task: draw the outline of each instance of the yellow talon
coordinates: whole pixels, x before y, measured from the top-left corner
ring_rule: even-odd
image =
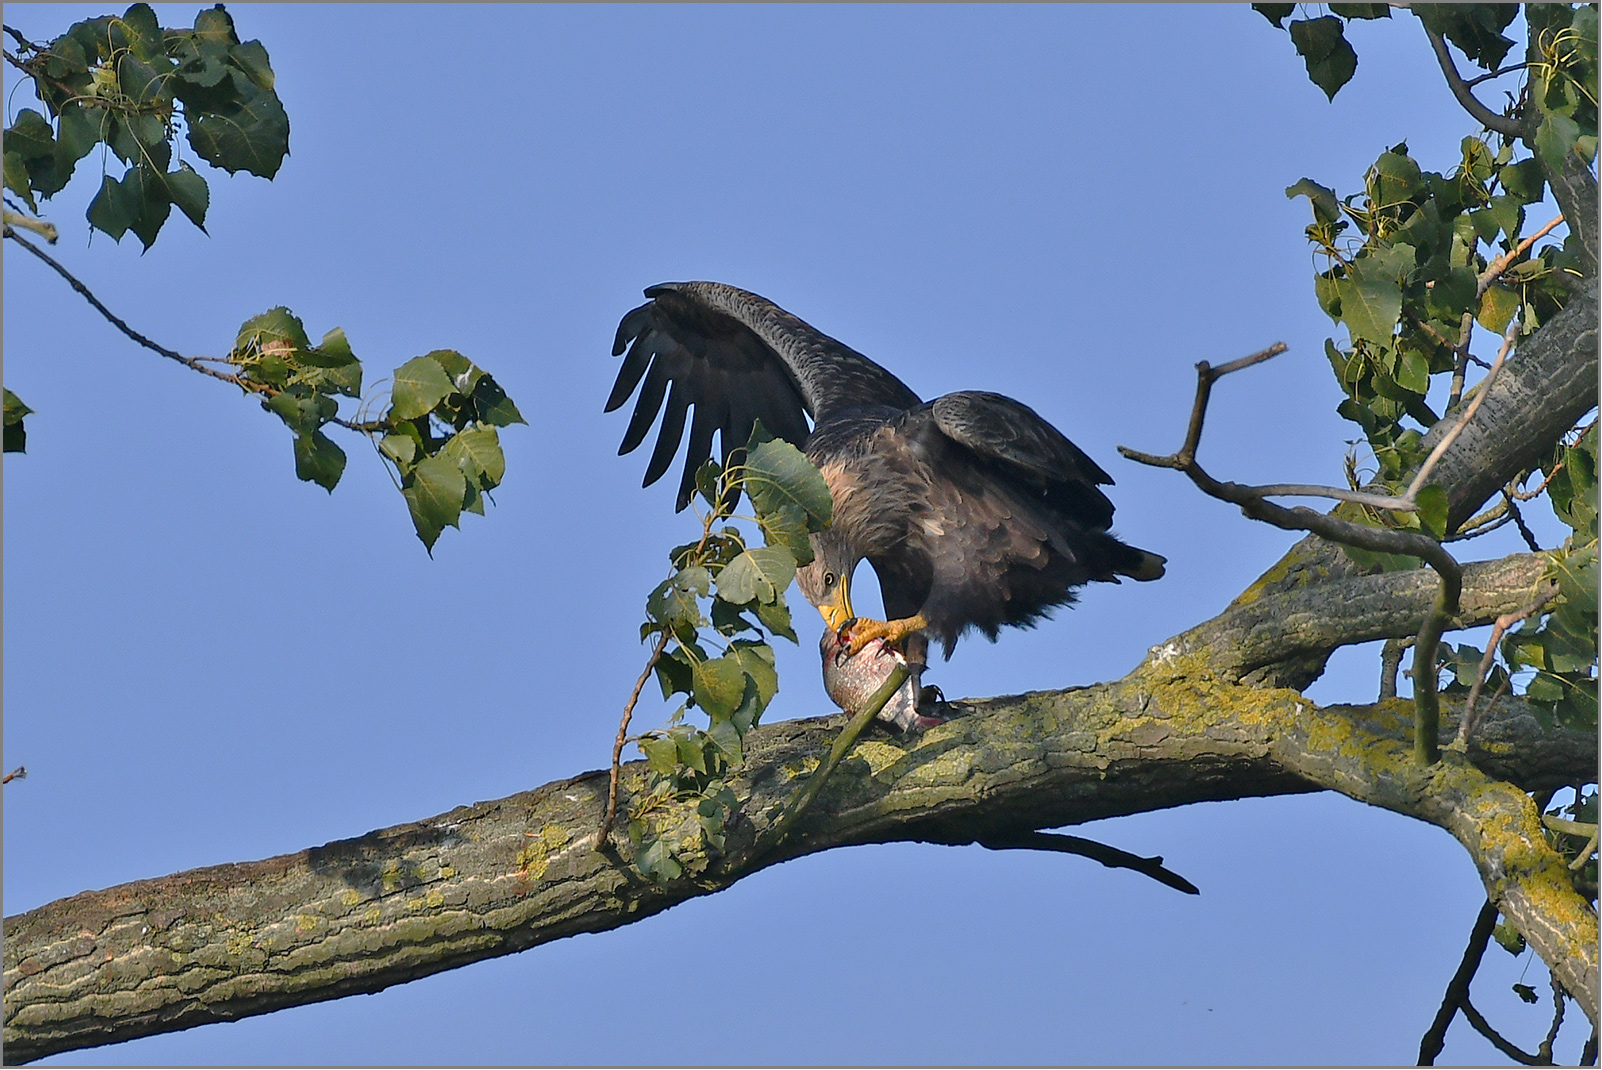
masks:
[[[928,622],[921,613],[912,617],[891,621],[882,621],[870,619],[858,619],[847,627],[848,642],[846,653],[848,657],[854,656],[876,639],[884,639],[890,643],[899,645],[907,636],[928,628]]]

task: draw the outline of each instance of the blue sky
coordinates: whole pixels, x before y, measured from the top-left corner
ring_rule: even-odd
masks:
[[[530,421],[503,434],[509,470],[487,519],[469,518],[426,556],[376,455],[347,437],[350,466],[333,496],[294,478],[289,434],[249,399],[131,345],[26,254],[5,256],[5,383],[31,406],[28,455],[4,459],[4,759],[32,774],[4,790],[4,910],[179,869],[286,853],[603,766],[622,703],[646,656],[636,637],[644,599],[694,520],[672,514],[673,479],[640,491],[643,456],[615,457],[626,417],[603,414],[616,321],[657,281],[709,278],[757,291],[883,363],[926,398],[961,388],[1007,392],[1045,414],[1114,476],[1119,534],[1170,559],[1164,582],[1088,589],[1077,608],[1033,631],[968,641],[929,677],[957,697],[1116,679],[1152,645],[1216,612],[1295,541],[1197,493],[1180,476],[1123,462],[1116,444],[1163,452],[1179,444],[1200,358],[1220,362],[1284,339],[1290,353],[1218,386],[1202,458],[1221,479],[1337,483],[1348,438],[1322,345],[1332,326],[1313,301],[1306,203],[1282,192],[1303,175],[1351,193],[1379,151],[1404,139],[1426,169],[1448,170],[1471,124],[1447,94],[1414,19],[1355,27],[1359,74],[1331,105],[1308,80],[1285,35],[1243,6],[891,7],[315,6],[230,4],[240,34],[267,46],[292,125],[291,154],[274,182],[212,172],[208,237],[175,215],[152,250],[88,235],[81,214],[100,178],[96,155],[48,209],[64,234],[55,254],[136,327],[183,353],[221,355],[246,317],[285,303],[318,335],[339,324],[374,378],[432,348],[453,347],[496,375]],[[1466,854],[1443,832],[1328,794],[1199,806],[1097,823],[1078,831],[1166,861],[1204,891],[1194,898],[1078,858],[906,845],[850,849],[792,862],[637,925],[550,945],[382,992],[57,1058],[65,1063],[1007,1063],[1410,1063],[1484,898]],[[1491,949],[1475,1002],[1531,1045],[1549,1016],[1507,993],[1519,975],[1544,987],[1545,968]],[[767,719],[826,713],[808,611],[800,647],[780,649],[781,692]],[[1342,653],[1311,693],[1322,702],[1373,698],[1378,656],[1369,648]],[[112,7],[11,4],[5,22],[42,41]],[[1442,1061],[1499,1058],[1459,1021]],[[7,70],[7,121],[32,100]],[[189,26],[196,6],[161,4],[163,25]],[[1558,1055],[1573,1060],[1583,1037],[1573,1026]],[[738,951],[709,958],[708,930]]]

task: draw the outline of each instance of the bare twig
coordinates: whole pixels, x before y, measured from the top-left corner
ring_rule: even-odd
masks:
[[[644,686],[661,657],[671,635],[671,631],[664,628],[643,671],[637,681],[624,708],[613,749],[610,770],[607,812],[596,842],[596,850],[603,850],[608,844],[608,838],[615,822],[620,774],[621,754],[627,740],[627,732],[634,708]]]
[[[1472,87],[1482,83],[1528,67],[1528,63],[1518,63],[1504,68],[1489,72],[1468,80],[1464,83],[1466,87]]]
[[[1497,356],[1486,375],[1477,385],[1474,399],[1464,409],[1453,426],[1428,455],[1403,496],[1404,500],[1413,501],[1437,463],[1451,445],[1459,436],[1480,407],[1502,369],[1517,332],[1517,321],[1509,324]]]
[[[1414,664],[1425,668],[1415,672],[1415,748],[1417,760],[1426,766],[1439,760],[1439,703],[1437,683],[1433,672],[1439,639],[1449,619],[1458,613],[1463,569],[1439,541],[1419,532],[1362,525],[1303,507],[1286,508],[1267,501],[1264,488],[1222,482],[1209,475],[1195,460],[1213,381],[1231,372],[1266,360],[1285,349],[1282,343],[1215,369],[1204,361],[1197,363],[1198,385],[1187,434],[1180,451],[1163,457],[1119,446],[1119,453],[1136,462],[1183,471],[1204,493],[1239,506],[1245,515],[1287,530],[1308,531],[1334,542],[1377,552],[1420,556],[1440,577],[1439,593],[1416,638]],[[1474,414],[1487,391],[1482,390],[1421,469],[1406,495],[1391,508],[1417,509],[1413,499],[1431,467]],[[1512,328],[1497,363],[1482,385],[1490,385],[1511,343]],[[1353,491],[1330,495],[1344,497]]]
[[[1538,1057],[1524,1051],[1501,1036],[1469,1001],[1465,998],[1461,1008],[1465,1017],[1473,1028],[1502,1053],[1514,1061],[1524,1065],[1542,1065]]]
[[[44,220],[20,212],[7,209],[3,213],[3,221],[5,225],[21,227],[38,234],[45,239],[48,243],[53,244],[58,240],[59,233],[55,225]]]
[[[1194,884],[1163,866],[1162,856],[1144,857],[1086,838],[1065,834],[1034,831],[980,839],[977,844],[991,850],[1040,850],[1074,854],[1089,858],[1109,868],[1124,868],[1143,874],[1158,882],[1187,894],[1198,895],[1199,891]]]
[[[16,242],[50,267],[81,295],[111,324],[134,342],[156,353],[212,378],[235,385],[244,391],[270,398],[282,392],[279,388],[207,367],[205,361],[228,363],[215,358],[189,357],[159,344],[135,330],[110,310],[78,279],[62,265],[36,246],[16,233],[7,219],[2,236]],[[336,416],[328,421],[351,430],[369,434],[389,429],[387,421],[350,421]]]
[[[6,774],[0,780],[0,784],[8,783],[14,780],[26,779],[28,772],[25,766],[18,766],[17,768]]]
[[[8,25],[3,25],[4,32],[9,35],[18,42],[19,46],[34,51],[40,51],[41,47],[31,42],[17,30]]]
[[[1461,524],[1455,532],[1445,538],[1445,542],[1457,541],[1480,537],[1498,529],[1513,520],[1505,501],[1497,504]]]
[[[1411,647],[1414,641],[1413,637],[1387,639],[1382,648],[1382,661],[1378,700],[1392,699],[1396,697],[1397,680],[1401,659],[1405,650]]]
[[[1524,522],[1522,514],[1513,498],[1509,495],[1505,498],[1509,517],[1516,525],[1521,537],[1532,552],[1541,553],[1541,548],[1533,533]]]
[[[1499,616],[1495,623],[1485,651],[1479,666],[1476,680],[1466,700],[1457,735],[1451,749],[1466,751],[1470,739],[1484,717],[1484,710],[1475,711],[1476,703],[1493,666],[1497,647],[1508,628],[1541,611],[1557,597],[1559,590],[1555,583],[1528,604],[1513,612]]]
[[[1538,1049],[1537,1056],[1540,1065],[1553,1065],[1553,1046],[1564,1019],[1567,993],[1554,977],[1551,982],[1554,1006],[1553,1020],[1546,1035]]]
[[[1564,222],[1564,217],[1559,215],[1543,226],[1540,230],[1520,241],[1517,246],[1498,256],[1489,263],[1486,269],[1477,279],[1476,300],[1484,295],[1489,288],[1513,263],[1519,257],[1528,251],[1535,242],[1550,233],[1555,227]]]
[[[1480,910],[1472,929],[1463,957],[1446,990],[1441,1006],[1421,1041],[1418,1062],[1420,1066],[1434,1065],[1434,1061],[1444,1047],[1445,1034],[1458,1011],[1467,1001],[1470,984],[1477,971],[1493,931],[1499,913],[1496,906],[1488,900]]]
[[[1512,137],[1522,137],[1526,132],[1522,123],[1492,111],[1475,97],[1457,70],[1444,39],[1426,26],[1425,32],[1429,39],[1449,88],[1462,107],[1478,122],[1487,129]]]

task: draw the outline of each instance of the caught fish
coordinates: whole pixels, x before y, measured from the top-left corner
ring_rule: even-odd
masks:
[[[925,691],[934,692],[934,688],[923,689],[920,682],[922,666],[912,667],[901,653],[883,639],[875,639],[853,656],[847,656],[847,639],[834,629],[825,629],[820,644],[825,689],[830,699],[848,713],[859,713],[899,664],[914,669],[877,715],[878,719],[888,722],[902,732],[920,730],[942,722],[942,718],[919,714],[919,700]]]

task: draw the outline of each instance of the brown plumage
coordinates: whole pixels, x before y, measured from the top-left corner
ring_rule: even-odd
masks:
[[[614,353],[627,355],[606,407],[615,410],[644,382],[620,454],[640,446],[659,409],[665,414],[644,482],[648,485],[665,473],[682,437],[687,408],[694,407],[678,503],[682,510],[693,492],[693,472],[708,457],[716,430],[724,459],[748,440],[754,420],[805,450],[830,487],[835,516],[829,529],[813,536],[815,560],[797,573],[801,590],[834,630],[853,622],[848,653],[857,653],[877,637],[903,643],[917,689],[929,637],[940,639],[948,658],[962,633],[975,628],[994,641],[1002,625],[1030,626],[1088,582],[1160,578],[1165,559],[1121,542],[1109,533],[1114,507],[1100,488],[1113,480],[1033,409],[1002,395],[967,390],[926,402],[872,361],[756,295],[723,284],[696,282],[653,286],[648,303],[630,312],[620,324]],[[862,559],[878,574],[888,622],[855,622],[849,599],[849,577]]]

